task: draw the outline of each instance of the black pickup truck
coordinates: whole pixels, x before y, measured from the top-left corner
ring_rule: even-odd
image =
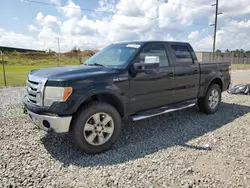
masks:
[[[23,99],[24,107],[30,119],[39,127],[44,130],[52,130],[57,133],[65,133],[70,132],[80,148],[87,153],[93,154],[103,152],[107,150],[114,144],[118,137],[121,129],[121,118],[125,116],[131,116],[134,121],[140,120],[162,114],[195,106],[202,112],[210,114],[216,112],[219,107],[221,100],[221,93],[229,88],[231,81],[231,67],[230,63],[222,62],[199,63],[195,54],[190,44],[179,42],[149,41],[139,42],[117,43],[108,46],[87,60],[84,65],[49,68],[44,68],[31,71],[28,76],[26,88],[27,92]]]

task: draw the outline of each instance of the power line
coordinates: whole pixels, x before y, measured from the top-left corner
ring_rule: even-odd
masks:
[[[193,3],[198,3],[198,5],[204,5],[204,6],[208,4],[205,4],[198,1],[192,0],[187,0],[185,1],[195,2]]]
[[[33,3],[38,4],[52,6],[64,8],[66,8],[80,10],[92,12],[100,12],[105,14],[116,15],[124,16],[129,17],[141,18],[153,20],[158,18],[157,17],[153,18],[142,17],[134,16],[129,16],[125,14],[122,14],[117,12],[113,12],[98,10],[93,9],[81,8],[66,6],[55,4],[44,2],[32,0],[22,0],[25,2]],[[201,9],[205,11],[212,12],[208,10],[203,8],[198,8],[193,6],[189,6],[177,3],[168,3],[170,4],[177,5],[190,8],[195,9]],[[165,3],[159,0],[156,0],[163,3]]]
[[[226,11],[224,9],[220,8],[218,8],[218,11],[221,12],[222,10],[223,14],[224,14],[228,17],[230,17],[230,18],[235,20],[238,21],[238,19],[241,20],[243,19],[237,16],[232,16],[232,14],[226,13]],[[194,0],[185,0],[187,1],[194,2],[198,4],[199,5],[206,5],[202,3],[203,4],[200,4],[201,2]]]
[[[243,34],[239,32],[233,32],[223,28],[222,28],[219,30],[225,31],[229,33],[235,34],[233,35],[236,36]],[[249,39],[250,39],[250,37],[248,36],[240,36],[243,37],[246,39],[246,38]]]
[[[22,0],[25,2],[33,3],[37,4],[46,5],[58,7],[73,9],[85,11],[94,12],[99,12],[112,15],[118,15],[130,17],[140,18],[153,20],[156,19],[157,19],[157,17],[155,18],[140,17],[136,16],[129,16],[124,14],[105,11],[99,10],[89,9],[85,8],[81,8],[66,6],[54,4],[38,1],[30,0]]]
[[[151,18],[143,17],[133,16],[129,16],[124,14],[105,11],[96,10],[92,9],[81,8],[66,6],[54,4],[38,1],[32,0],[31,0],[23,0],[23,1],[31,3],[39,4],[48,6],[52,6],[66,8],[81,10],[85,11],[96,12],[101,12],[107,14],[114,15],[118,15],[122,16],[131,17],[147,19],[151,20],[160,19],[159,17]],[[191,23],[194,25],[200,25],[204,26],[204,24],[202,23]],[[179,20],[173,20],[169,22],[174,23],[181,21]],[[173,3],[170,4],[174,4],[182,6],[186,6],[185,5]],[[198,8],[196,7],[190,7],[193,8]],[[191,6],[187,6],[185,7],[189,7]]]
[[[158,17],[150,18],[144,17],[132,16],[128,16],[128,15],[115,12],[105,11],[94,9],[81,8],[75,7],[65,6],[57,4],[55,4],[44,2],[32,0],[22,0],[25,2],[34,3],[44,5],[54,6],[57,7],[68,8],[73,9],[86,11],[93,12],[100,12],[106,14],[115,15],[119,15],[129,17],[141,18],[153,20],[156,19],[158,19]],[[168,4],[170,4],[177,5],[194,9],[201,9],[205,11],[212,12],[212,11],[202,8],[198,8],[193,6],[189,6],[177,3],[168,2]],[[222,13],[234,20],[239,21],[236,19],[241,19],[241,18],[234,16],[234,17],[230,15],[231,14],[225,12],[223,9],[219,8],[218,9],[224,12]],[[197,3],[201,3],[200,2],[193,0],[186,0],[188,1]],[[160,2],[165,3],[165,2],[158,0],[156,1]],[[204,5],[206,4],[201,4]]]
[[[235,16],[231,16],[228,12],[227,14],[223,9],[219,8],[219,10],[223,11],[223,15],[227,16],[227,17],[231,18],[231,19],[236,21],[239,22],[239,20],[243,19]],[[226,30],[222,28],[224,31],[235,34],[235,36],[239,35],[241,33],[237,33],[230,31]],[[235,27],[238,28],[238,25]]]
[[[242,18],[234,16],[232,16],[228,13],[226,13],[223,9],[219,8],[219,10],[223,11],[223,15],[228,16],[226,17],[232,18],[230,19],[237,21],[238,23],[240,19],[242,22]],[[238,33],[227,30],[226,30],[222,28],[222,30],[226,31],[227,32],[235,34],[235,36],[239,36],[237,35],[242,34],[238,32]],[[236,25],[237,30],[239,26],[240,25]],[[250,39],[249,37],[246,38],[249,38]]]
[[[242,33],[231,32],[233,31],[226,30],[223,28],[220,29],[223,31],[224,31],[235,34],[235,36],[240,34]]]
[[[220,8],[218,9],[221,10],[223,13],[224,14],[228,17],[237,21],[239,20],[237,19],[242,20],[242,18],[236,16],[232,16],[231,14],[224,12],[226,11]]]
[[[50,6],[60,7],[64,8],[80,10],[92,12],[98,12],[113,15],[118,15],[122,16],[131,17],[147,19],[153,20],[158,19],[163,19],[158,17],[152,18],[141,17],[135,16],[130,16],[123,14],[115,12],[104,11],[100,10],[90,9],[78,7],[62,6],[64,5],[53,4],[39,1],[31,0],[23,0],[23,1],[31,3],[33,3]],[[202,10],[210,12],[212,11],[202,8],[198,8],[193,6],[189,6],[177,3],[172,3],[168,2],[168,4],[170,4],[177,5],[194,9],[204,9]],[[223,13],[227,16],[231,18],[236,20],[236,18],[229,15],[228,13]],[[202,23],[191,23],[194,25],[199,25],[204,26],[204,24]],[[188,1],[197,3],[201,3],[200,2],[193,0],[186,0]],[[179,20],[172,20],[171,23],[179,22]],[[160,2],[165,3],[165,2],[158,0],[156,1]],[[220,9],[218,8],[219,10],[223,10],[220,8]],[[218,14],[218,10],[217,9],[217,14]],[[216,20],[217,22],[217,17]],[[216,34],[216,31],[215,32]],[[215,36],[216,38],[216,35]]]
[[[191,6],[190,6],[178,3],[167,2],[167,3],[160,0],[156,0],[159,2],[173,5],[177,5],[190,8],[194,9],[198,9],[203,10],[209,12],[214,12],[209,10],[203,8],[199,8],[196,6],[197,7]],[[188,0],[191,2],[196,2],[198,1]]]

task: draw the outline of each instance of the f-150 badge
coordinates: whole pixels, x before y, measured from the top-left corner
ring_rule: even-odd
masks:
[[[119,78],[115,78],[114,77],[113,82],[116,82],[128,80],[128,77],[121,77]]]

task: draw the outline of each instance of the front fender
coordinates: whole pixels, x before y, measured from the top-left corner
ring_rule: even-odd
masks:
[[[121,91],[121,89],[114,84],[112,83],[99,83],[87,87],[81,90],[78,89],[78,90],[75,97],[77,98],[77,100],[72,108],[72,112],[75,113],[84,102],[91,97],[98,94],[109,94],[115,96],[122,104],[124,108],[126,101],[128,101],[128,97]]]

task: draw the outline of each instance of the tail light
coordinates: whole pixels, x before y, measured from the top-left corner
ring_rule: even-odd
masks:
[[[228,70],[230,75],[231,75],[231,72],[232,70],[230,65]]]

